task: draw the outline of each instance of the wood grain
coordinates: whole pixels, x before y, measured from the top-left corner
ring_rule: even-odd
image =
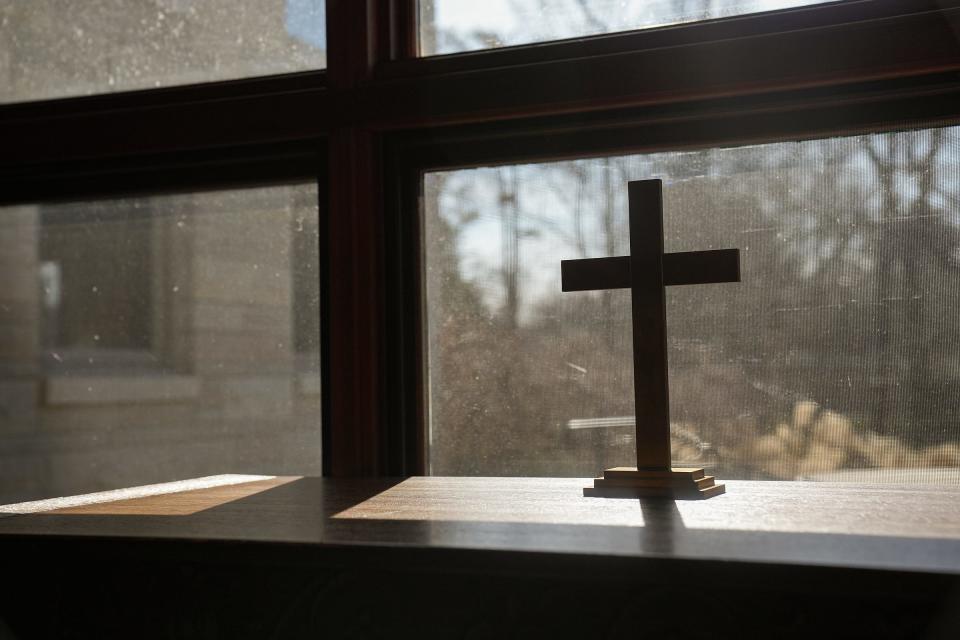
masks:
[[[280,476],[269,479],[145,497],[52,510],[44,513],[57,514],[185,516],[193,514],[243,498],[297,480],[299,476]]]
[[[415,477],[401,480],[303,478],[184,517],[40,514],[0,519],[0,549],[6,536],[82,536],[181,541],[233,541],[307,545],[322,554],[374,547],[397,563],[413,557],[412,553],[492,552],[505,561],[515,562],[520,555],[560,554],[554,562],[573,562],[578,558],[612,557],[627,567],[659,558],[887,570],[960,575],[960,507],[953,487],[867,486],[833,483],[761,482],[726,481],[727,494],[705,501],[684,502],[585,498],[581,494],[585,479]]]

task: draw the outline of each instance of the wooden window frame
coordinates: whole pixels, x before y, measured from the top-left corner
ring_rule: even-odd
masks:
[[[321,193],[321,337],[325,474],[335,476],[419,474],[426,470],[419,203],[422,174],[432,169],[812,137],[960,122],[960,0],[851,0],[706,22],[429,58],[416,58],[416,0],[327,0],[328,70],[91,97],[0,106],[0,204],[248,185],[318,179]]]

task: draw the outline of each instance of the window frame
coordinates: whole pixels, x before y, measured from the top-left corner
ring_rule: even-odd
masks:
[[[89,97],[0,106],[0,134],[7,152],[0,160],[0,204],[276,183],[318,178],[321,206],[321,339],[323,394],[323,465],[327,476],[408,475],[427,471],[419,206],[422,172],[435,169],[721,144],[736,144],[953,123],[960,120],[960,43],[960,0],[852,0],[625,33],[426,58],[416,58],[416,0],[327,0],[328,69],[319,71]]]
[[[613,100],[604,111],[592,108],[572,113],[561,107],[543,116],[537,104],[527,117],[486,117],[425,131],[395,134],[387,146],[387,237],[393,241],[388,247],[388,316],[399,320],[390,328],[389,374],[394,386],[387,398],[391,410],[390,439],[398,444],[389,461],[398,474],[426,474],[428,469],[428,395],[426,367],[421,203],[423,175],[429,171],[719,146],[733,146],[897,130],[960,123],[960,85],[937,64],[906,74],[879,74],[869,69],[845,78],[842,82],[787,82],[764,91],[747,90],[730,95],[723,91],[707,91],[690,100],[661,99],[618,108]],[[862,25],[855,23],[847,30],[832,24],[822,28],[837,31],[828,37],[856,49],[889,30],[907,28],[914,33],[929,33],[942,14],[899,18],[882,17],[890,23],[860,39]],[[765,16],[748,16],[735,21],[798,26],[784,21],[794,9]],[[561,66],[581,72],[593,64],[601,74],[609,61],[594,59],[586,67]],[[471,70],[476,68],[473,52],[437,58],[461,58]],[[461,102],[475,105],[484,89],[473,88]],[[493,49],[507,58],[516,53],[532,57],[540,52]],[[884,3],[849,3],[883,11],[892,8]],[[638,41],[648,33],[637,32],[612,38]],[[438,106],[433,124],[449,124]],[[720,22],[690,25],[689,30],[718,26]],[[820,21],[826,16],[826,7],[813,7]],[[534,86],[538,79],[528,76],[522,86]],[[828,5],[832,9],[849,10],[851,6]],[[795,12],[809,20],[806,8]],[[574,48],[574,43],[562,42],[557,46]],[[642,53],[629,56],[642,59]]]
[[[888,83],[881,92],[873,82],[857,87],[850,93],[813,91],[786,92],[774,102],[767,97],[755,102],[738,99],[737,111],[729,111],[719,102],[702,104],[679,119],[671,108],[632,110],[617,121],[602,120],[585,125],[583,119],[564,116],[539,119],[506,137],[497,125],[456,127],[438,134],[429,142],[413,135],[396,140],[390,152],[396,174],[387,237],[394,239],[388,250],[394,306],[388,315],[406,319],[408,335],[394,326],[393,377],[404,388],[395,391],[394,411],[403,416],[396,424],[394,438],[405,443],[407,460],[416,460],[415,474],[427,473],[429,453],[425,444],[428,425],[428,381],[425,365],[426,317],[423,267],[422,192],[407,186],[432,171],[681,150],[686,149],[738,146],[960,124],[960,86],[940,87],[933,94],[923,82],[918,86],[911,79],[894,92]],[[899,118],[905,111],[914,115],[908,122]]]

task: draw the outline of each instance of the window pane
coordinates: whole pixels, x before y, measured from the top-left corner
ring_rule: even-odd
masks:
[[[422,55],[444,54],[572,38],[712,19],[821,3],[825,0],[516,0],[420,0],[420,46]]]
[[[0,503],[19,501],[224,473],[317,474],[320,470],[319,302],[317,189],[313,184],[100,201],[0,208],[0,429]]]
[[[326,67],[326,45],[324,0],[64,0],[0,0],[0,102],[12,102],[100,93],[257,76]]]
[[[626,186],[629,180],[663,178],[666,251],[740,248],[743,282],[668,288],[667,315],[673,448],[675,464],[705,466],[725,478],[790,479],[858,479],[864,481],[960,481],[960,127],[856,137],[443,172],[426,176],[425,220],[431,470],[437,474],[592,476],[607,466],[634,466],[630,291],[560,292],[560,259],[624,255],[628,250]]]

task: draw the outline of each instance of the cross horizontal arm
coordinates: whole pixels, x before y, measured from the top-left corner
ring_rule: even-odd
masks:
[[[670,253],[662,255],[664,286],[678,285],[740,282],[739,249],[714,250]],[[604,289],[630,288],[631,284],[630,257],[623,256],[603,258],[570,260],[561,261],[562,292]]]
[[[561,261],[561,287],[563,292],[603,289],[629,288],[631,284],[630,271],[630,258],[626,256],[601,258],[568,260]]]
[[[663,255],[664,284],[667,286],[735,282],[741,282],[740,271],[739,249],[723,249],[719,250],[711,250],[669,253]]]

